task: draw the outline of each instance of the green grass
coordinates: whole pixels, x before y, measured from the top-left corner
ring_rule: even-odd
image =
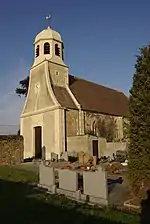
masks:
[[[34,172],[30,172],[22,169],[16,168],[13,166],[0,166],[0,179],[7,180],[15,182],[30,183],[36,183],[38,180],[38,175]]]
[[[35,173],[7,166],[0,166],[0,196],[1,208],[0,212],[1,216],[1,220],[5,220],[5,223],[30,223],[35,224],[47,222],[45,223],[69,223],[73,224],[82,223],[87,223],[98,224],[96,223],[105,224],[115,224],[119,223],[128,224],[135,224],[139,223],[139,218],[137,214],[129,214],[113,209],[105,209],[101,210],[96,208],[92,208],[86,205],[81,205],[73,201],[69,200],[62,196],[48,195],[43,192],[38,192],[30,185],[27,183],[37,182],[38,179]]]

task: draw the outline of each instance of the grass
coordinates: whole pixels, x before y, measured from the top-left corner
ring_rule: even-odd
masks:
[[[120,223],[125,224],[135,224],[139,223],[139,219],[138,214],[134,214],[126,213],[109,208],[101,210],[97,208],[92,208],[87,205],[81,205],[73,201],[69,200],[62,196],[51,195],[47,195],[46,193],[35,190],[29,183],[37,182],[38,179],[35,173],[7,166],[0,166],[0,188],[1,216],[1,220],[5,220],[5,223],[28,223],[37,224],[46,222],[65,223],[69,223],[73,224],[80,223],[87,223],[98,224],[96,223],[105,224],[116,224]]]
[[[38,182],[38,175],[34,172],[30,172],[22,169],[16,168],[13,166],[0,166],[0,179],[2,180],[6,180],[15,182],[30,183],[34,183]]]

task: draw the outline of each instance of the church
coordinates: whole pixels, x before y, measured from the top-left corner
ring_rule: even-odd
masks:
[[[33,157],[37,158],[41,158],[41,153],[43,146],[45,149],[45,153],[46,159],[51,159],[51,154],[55,153],[59,156],[64,152],[70,152],[89,151],[92,155],[100,156],[99,141],[98,142],[99,137],[106,138],[107,141],[121,141],[124,137],[123,124],[128,108],[128,98],[123,92],[112,89],[75,76],[69,74],[68,67],[64,61],[64,45],[60,34],[49,26],[35,37],[34,46],[34,61],[30,69],[30,79],[28,92],[21,116],[20,127],[20,133],[24,139],[24,159]]]

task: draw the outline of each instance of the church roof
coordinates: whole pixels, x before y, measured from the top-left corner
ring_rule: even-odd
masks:
[[[127,114],[128,108],[128,98],[124,93],[98,84],[79,78],[78,78],[71,75],[69,77],[69,85],[71,90],[79,104],[80,104],[82,109],[84,110],[102,113],[105,114],[113,115],[118,116],[123,116]]]
[[[52,86],[54,93],[56,97],[56,98],[62,107],[64,107],[72,109],[77,109],[77,108],[68,92],[66,88],[57,86]]]
[[[69,75],[69,86],[71,91],[80,105],[83,110],[99,113],[117,116],[124,116],[127,114],[128,108],[128,97],[122,92],[97,84],[94,83],[86,80]],[[57,86],[53,86],[53,90],[56,97],[59,103],[64,107],[73,109],[77,109],[77,108],[66,88]]]

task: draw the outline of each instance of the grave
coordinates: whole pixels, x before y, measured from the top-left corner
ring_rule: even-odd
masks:
[[[77,191],[78,187],[77,173],[76,171],[64,170],[59,170],[59,188],[64,190],[71,191],[75,191],[73,192]]]
[[[54,172],[54,168],[46,165],[45,166],[44,162],[40,162],[42,163],[39,166],[39,185],[45,188],[49,188],[50,187],[55,186],[55,179]]]
[[[99,168],[97,172],[83,172],[83,190],[84,194],[89,196],[89,201],[93,203],[104,205],[107,205],[108,203],[108,194],[107,183],[106,172],[101,168]]]

